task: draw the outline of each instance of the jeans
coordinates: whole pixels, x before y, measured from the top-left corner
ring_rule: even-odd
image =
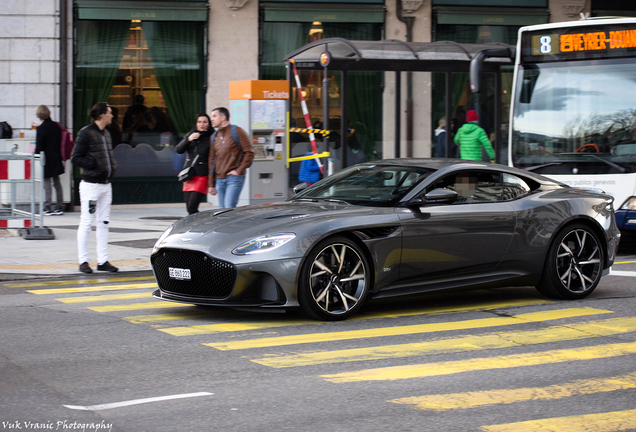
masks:
[[[219,203],[219,208],[235,208],[237,204],[241,190],[245,181],[245,174],[239,176],[231,175],[224,179],[216,179],[215,186],[217,192]]]
[[[89,262],[88,246],[88,242],[94,218],[97,217],[96,235],[97,263],[101,265],[108,261],[108,254],[107,250],[108,244],[109,224],[112,199],[112,184],[106,184],[90,183],[81,180],[79,187],[81,206],[81,212],[77,235],[78,251],[78,258],[80,265],[84,262]],[[91,212],[90,203],[92,201],[96,204],[92,213]]]
[[[54,187],[56,192],[57,203],[54,210],[64,210],[63,191],[59,176],[52,176],[54,177],[45,178],[43,183],[45,195],[44,203],[43,204],[44,210],[51,210],[52,198],[52,183]]]

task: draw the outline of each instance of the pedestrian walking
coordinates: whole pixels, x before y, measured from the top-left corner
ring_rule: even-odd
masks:
[[[89,114],[93,121],[90,125],[84,127],[79,132],[71,159],[73,164],[81,168],[81,179],[79,187],[81,206],[80,221],[77,234],[79,270],[84,273],[93,273],[89,264],[88,241],[94,219],[96,218],[97,270],[102,271],[117,272],[118,268],[110,264],[108,260],[108,240],[110,216],[112,199],[112,188],[111,181],[116,169],[116,163],[113,153],[111,135],[105,127],[111,123],[113,116],[111,107],[107,103],[99,102],[92,107]]]
[[[208,161],[210,145],[210,137],[213,131],[211,127],[210,117],[204,112],[197,114],[194,129],[186,134],[182,141],[176,146],[175,151],[179,154],[187,153],[184,168],[190,167],[194,174],[190,180],[184,182],[183,187],[184,196],[186,207],[188,214],[197,213],[200,204],[206,196],[208,189],[208,178],[209,172],[208,165]]]
[[[482,145],[491,160],[495,159],[495,153],[491,143],[488,139],[485,131],[477,123],[479,118],[476,110],[469,110],[466,114],[467,123],[461,126],[454,138],[454,142],[459,146],[460,154],[460,158],[465,160],[482,161]]]
[[[246,169],[251,165],[254,155],[248,134],[242,128],[229,124],[230,114],[226,108],[220,106],[212,111],[211,119],[212,127],[216,129],[211,139],[208,163],[210,168],[209,185],[208,192],[213,195],[218,195],[219,208],[235,208],[245,180]]]
[[[36,111],[36,115],[43,122],[36,128],[36,154],[44,153],[44,168],[43,173],[44,179],[43,183],[44,189],[44,200],[42,212],[43,215],[62,215],[64,207],[63,191],[59,176],[65,173],[65,168],[62,160],[61,143],[61,129],[59,125],[50,119],[51,114],[49,108],[45,105],[40,105]],[[52,185],[55,189],[56,195],[56,203],[55,208],[52,208]]]

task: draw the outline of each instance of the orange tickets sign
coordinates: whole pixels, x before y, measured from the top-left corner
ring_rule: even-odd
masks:
[[[246,81],[230,81],[229,86],[229,100],[243,99],[258,100],[274,100],[289,99],[290,93],[290,88],[289,81],[285,80],[248,80]]]

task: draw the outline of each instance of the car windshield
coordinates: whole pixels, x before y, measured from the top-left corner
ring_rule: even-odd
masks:
[[[291,200],[323,200],[344,201],[350,204],[371,205],[381,206],[394,204],[417,184],[432,173],[434,169],[421,167],[409,166],[374,165],[358,165],[343,170],[322,180],[297,194]]]
[[[512,157],[515,166],[532,169],[543,174],[571,173],[573,165],[590,173],[605,173],[622,172],[636,168],[636,137],[634,133],[634,121],[636,114],[636,71],[632,60],[612,59],[613,60],[534,64],[525,65],[519,72],[518,77],[515,109],[513,114]]]

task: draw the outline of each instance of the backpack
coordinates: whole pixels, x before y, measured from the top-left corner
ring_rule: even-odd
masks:
[[[71,133],[64,127],[58,122],[56,122],[61,130],[61,147],[60,145],[62,161],[70,160],[74,145],[74,141]]]
[[[0,138],[5,139],[9,139],[13,137],[13,131],[11,126],[5,121],[1,122],[0,123]]]

